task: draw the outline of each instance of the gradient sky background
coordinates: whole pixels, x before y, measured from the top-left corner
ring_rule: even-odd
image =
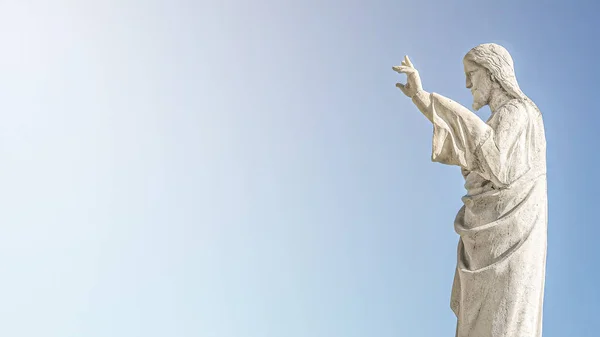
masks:
[[[407,53],[421,73],[425,87],[471,107],[461,61],[466,51],[480,43],[497,42],[512,53],[521,88],[542,109],[547,127],[549,196],[549,244],[545,304],[544,337],[597,336],[600,329],[599,222],[594,215],[598,207],[598,108],[593,99],[598,96],[598,10],[592,1],[468,1],[151,1],[14,1],[0,3],[0,224],[0,336],[89,337],[176,336],[227,337],[331,337],[454,336],[455,320],[449,306],[457,240],[452,224],[464,193],[460,169],[430,162],[432,126],[393,84],[406,79],[390,70]]]

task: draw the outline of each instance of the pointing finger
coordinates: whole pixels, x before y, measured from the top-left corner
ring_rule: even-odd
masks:
[[[400,73],[404,73],[407,74],[412,73],[415,71],[414,69],[407,66],[395,66],[394,65],[393,70]]]
[[[405,57],[404,63],[405,62],[407,66],[412,67],[414,67],[407,54]]]

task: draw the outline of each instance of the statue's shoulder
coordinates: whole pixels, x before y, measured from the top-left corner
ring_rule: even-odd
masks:
[[[528,108],[529,106],[529,101],[523,98],[514,98],[509,101],[505,103],[502,109],[510,113],[511,112],[515,112],[522,111]]]
[[[526,97],[522,98],[517,98],[510,101],[510,109],[514,111],[519,111],[528,115],[532,120],[541,118],[541,112],[535,103],[530,99]]]
[[[525,99],[515,98],[510,100],[503,105],[494,113],[490,117],[487,123],[493,127],[497,127],[499,125],[508,124],[512,125],[516,124],[525,123],[529,117],[528,109],[529,110],[528,104]]]

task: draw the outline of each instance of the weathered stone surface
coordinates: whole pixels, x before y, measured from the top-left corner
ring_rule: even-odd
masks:
[[[504,48],[495,44],[484,44],[471,49],[464,58],[466,85],[472,92],[474,111],[488,105],[492,113],[486,123],[465,107],[441,95],[424,91],[418,72],[407,57],[393,70],[407,75],[407,83],[396,85],[433,124],[432,161],[461,167],[467,193],[462,199],[464,204],[455,218],[454,227],[459,236],[457,263],[451,298],[451,307],[457,317],[456,337],[540,337],[542,333],[542,313],[544,292],[547,238],[546,144],[541,111],[520,89],[516,80],[512,58]]]

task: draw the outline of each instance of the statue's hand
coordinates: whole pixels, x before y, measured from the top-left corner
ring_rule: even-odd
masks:
[[[413,65],[406,55],[401,66],[394,66],[393,70],[399,73],[403,73],[407,75],[407,83],[405,84],[397,83],[396,85],[404,94],[410,98],[412,98],[417,92],[423,90],[420,77],[418,72]]]

